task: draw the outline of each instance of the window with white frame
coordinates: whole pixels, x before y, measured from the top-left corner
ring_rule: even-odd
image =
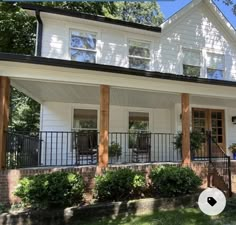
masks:
[[[183,74],[187,76],[200,77],[201,71],[201,62],[200,51],[187,49],[183,49]]]
[[[96,33],[89,32],[85,31],[71,31],[70,44],[70,55],[72,60],[80,62],[84,62],[95,63],[96,61]]]
[[[136,146],[137,142],[137,140],[138,134],[143,133],[147,133],[149,129],[149,113],[143,112],[129,112],[129,148],[132,148]]]
[[[140,132],[144,131],[148,131],[149,127],[149,113],[143,112],[129,112],[129,131]]]
[[[224,66],[225,68],[224,61],[224,55],[212,53],[210,53],[208,51],[206,59],[207,74],[207,78],[212,79],[220,79],[220,80],[224,78]]]
[[[73,116],[73,129],[82,130],[97,130],[97,110],[89,109],[74,109]]]
[[[128,43],[129,50],[128,54],[129,62],[129,68],[133,68],[143,70],[149,70],[150,68],[150,63],[151,59],[150,52],[150,43],[146,42],[139,41],[133,40],[129,40]]]

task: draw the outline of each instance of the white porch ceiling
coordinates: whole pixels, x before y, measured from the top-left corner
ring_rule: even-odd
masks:
[[[70,84],[55,83],[49,82],[42,82],[23,80],[17,80],[12,80],[12,85],[26,94],[41,102],[47,101],[66,102],[74,103],[91,104],[99,104],[99,86],[80,85]],[[167,93],[157,92],[144,91],[131,89],[125,89],[112,87],[111,92],[110,101],[112,105],[117,105],[134,107],[155,108],[171,108],[176,103],[180,103],[181,101],[180,95]],[[228,99],[213,97],[208,97],[196,96],[190,95],[190,102],[191,104],[216,107],[216,106],[223,107],[236,107],[236,100],[232,99]]]
[[[46,82],[41,82],[22,80],[13,80],[11,85],[15,87],[19,90],[41,102],[47,101],[66,102],[74,103],[91,104],[99,104],[99,86],[76,85],[72,84],[66,84]],[[159,92],[151,92],[147,91],[135,90],[116,88],[112,87],[110,93],[110,103],[113,105],[117,105],[134,107],[155,108],[168,108],[173,107],[174,103],[180,103],[180,96],[176,94],[163,93]]]

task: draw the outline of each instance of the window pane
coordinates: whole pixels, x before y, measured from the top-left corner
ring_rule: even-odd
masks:
[[[149,43],[134,41],[129,41],[129,55],[138,56],[143,57],[150,58],[150,45]]]
[[[129,67],[132,68],[143,70],[149,70],[150,66],[150,60],[144,59],[135,58],[129,57]]]
[[[97,110],[78,109],[77,109],[74,110],[74,115],[73,128],[86,129],[97,129]]]
[[[129,49],[129,55],[138,56],[143,57],[150,58],[150,50],[146,48],[137,47],[135,46],[130,46]]]
[[[91,49],[95,50],[96,48],[96,39],[95,35],[87,33],[83,36],[79,36],[72,34],[71,37],[71,47],[74,48],[78,48]]]
[[[129,115],[129,130],[143,131],[147,131],[149,126],[149,115],[148,113],[136,112],[130,112]]]
[[[200,67],[193,66],[187,65],[183,65],[183,74],[188,76],[199,77],[200,77]]]
[[[150,43],[139,41],[130,40],[129,42],[129,46],[134,46],[143,48],[150,49]]]
[[[207,53],[206,64],[207,67],[212,69],[219,70],[224,70],[224,56],[219,54],[209,53]]]
[[[223,79],[223,74],[224,74],[222,70],[211,69],[207,68],[207,78],[212,79],[216,79],[220,80]]]
[[[85,62],[94,63],[96,62],[96,52],[91,52],[82,50],[78,50],[72,49],[70,51],[71,55],[71,59],[75,61],[81,62]]]
[[[200,53],[199,51],[189,50],[188,49],[184,49],[183,52],[184,55],[183,64],[188,65],[200,67]]]

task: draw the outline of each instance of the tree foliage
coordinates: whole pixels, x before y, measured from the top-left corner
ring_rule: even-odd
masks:
[[[118,2],[116,3],[117,9],[114,16],[115,18],[130,22],[138,23],[147,25],[156,26],[160,25],[163,21],[163,16],[160,10],[160,8],[157,2],[158,1],[150,1],[148,2]]]
[[[0,3],[0,51],[3,52],[13,53],[26,54],[33,54],[34,52],[35,39],[36,27],[36,23],[35,18],[30,16],[21,8],[9,3]]]
[[[235,0],[220,0],[223,1],[224,4],[230,7],[232,7],[232,11],[234,14],[235,16],[236,14],[236,4]]]
[[[16,89],[12,87],[11,90],[11,106],[10,104],[11,109],[10,122],[9,128],[10,128],[16,131],[23,131],[27,132],[29,131],[33,132],[38,130],[40,128],[39,127],[40,105],[35,101],[21,92],[17,91]]]

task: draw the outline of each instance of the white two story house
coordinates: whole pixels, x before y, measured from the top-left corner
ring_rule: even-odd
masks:
[[[0,53],[1,98],[0,117],[3,122],[0,128],[1,144],[1,167],[9,166],[9,161],[17,167],[36,166],[65,166],[91,164],[98,164],[102,167],[106,167],[108,163],[158,162],[182,162],[187,164],[194,160],[205,160],[210,155],[203,140],[203,147],[194,156],[190,152],[190,131],[195,130],[204,133],[211,130],[215,144],[227,154],[231,155],[227,148],[236,141],[236,31],[219,10],[210,0],[194,0],[158,27],[153,27],[70,11],[33,5],[24,5],[28,13],[35,15],[38,21],[36,56],[31,56]],[[5,143],[9,101],[9,84],[41,103],[40,132],[36,136],[25,136],[23,142],[21,134],[10,134],[6,136],[12,140]],[[176,149],[174,142],[177,133],[182,131],[182,150]],[[21,141],[20,152],[15,146]],[[21,162],[16,161],[20,158]]]

